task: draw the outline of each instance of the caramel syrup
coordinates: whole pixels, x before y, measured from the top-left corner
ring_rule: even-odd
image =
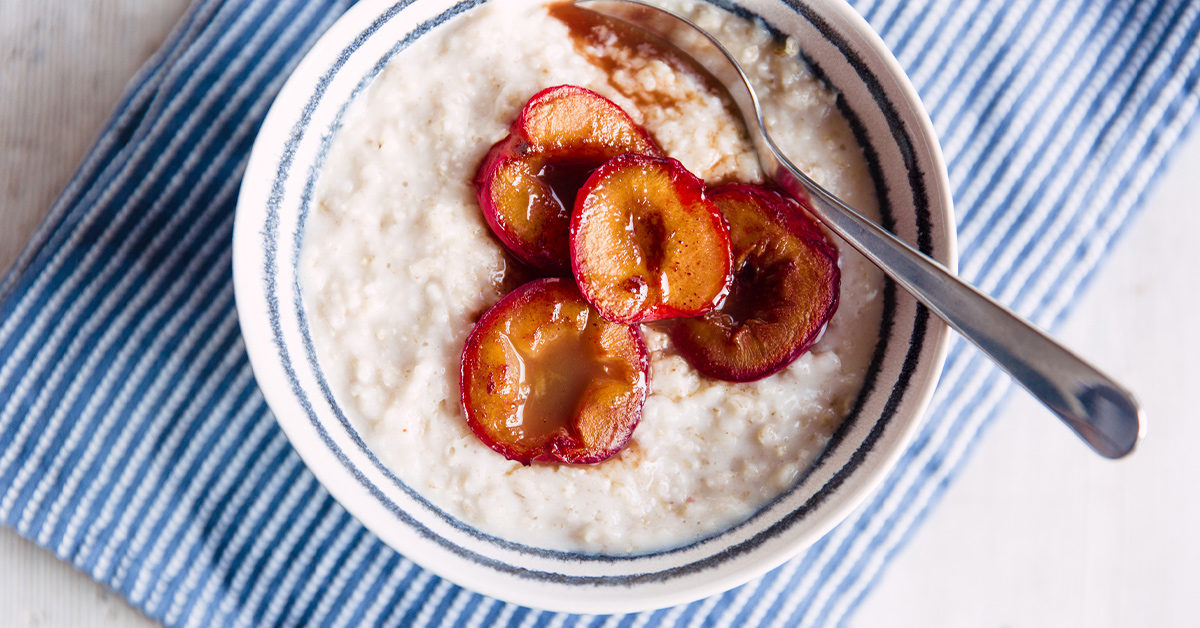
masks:
[[[589,386],[606,378],[607,371],[604,362],[590,355],[596,348],[588,346],[586,333],[577,333],[572,330],[565,330],[535,350],[525,346],[514,346],[520,358],[522,403],[517,414],[520,418],[520,426],[508,426],[515,431],[519,431],[522,439],[541,442],[563,429],[573,434],[577,431],[573,421]]]
[[[546,165],[537,173],[550,187],[554,194],[568,221],[574,206],[576,196],[592,172],[601,165],[603,161],[581,159],[577,160],[560,160]]]

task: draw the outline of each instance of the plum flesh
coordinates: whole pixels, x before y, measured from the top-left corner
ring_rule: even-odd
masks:
[[[779,372],[809,349],[818,340],[837,308],[840,288],[840,271],[835,247],[795,200],[758,186],[731,184],[712,191],[709,196],[728,220],[734,261],[734,278],[728,299],[718,308],[699,318],[675,321],[669,333],[675,347],[697,370],[711,377],[732,381],[753,381]]]
[[[718,209],[705,195],[704,183],[672,159],[629,154],[614,158],[593,173],[578,195],[570,229],[571,257],[575,278],[585,298],[606,318],[614,322],[631,323],[700,315],[719,305],[730,287],[732,262],[728,229]]]
[[[460,392],[469,427],[482,442],[509,459],[527,465],[533,462],[596,463],[615,455],[627,443],[640,419],[649,388],[649,353],[637,328],[606,321],[586,303],[570,279],[553,278],[531,281],[508,294],[482,316],[467,339],[461,362]]]
[[[541,90],[528,101],[511,127],[509,135],[491,147],[474,177],[478,200],[489,227],[505,246],[524,262],[544,271],[561,274],[569,269],[568,234],[570,216],[578,190],[593,170],[614,156],[630,152],[653,155],[661,154],[659,147],[619,106],[596,93],[578,86],[562,85]]]

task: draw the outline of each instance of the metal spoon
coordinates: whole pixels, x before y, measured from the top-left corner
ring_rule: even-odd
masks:
[[[764,172],[778,185],[800,198],[806,198],[816,217],[983,352],[1054,413],[1098,453],[1111,459],[1131,453],[1141,434],[1141,408],[1129,392],[1026,321],[960,279],[939,264],[870,221],[810,179],[784,156],[767,132],[756,93],[738,62],[714,37],[684,17],[636,0],[576,0],[576,5],[628,23],[660,37],[701,63],[725,88],[741,114]]]

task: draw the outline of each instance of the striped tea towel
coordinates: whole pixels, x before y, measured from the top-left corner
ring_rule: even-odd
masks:
[[[159,52],[134,80],[109,125],[15,268],[0,284],[0,520],[125,596],[148,615],[169,625],[734,626],[836,624],[845,618],[944,487],[1009,386],[1006,380],[960,342],[954,346],[928,421],[898,467],[867,505],[808,551],[756,582],[689,605],[633,616],[581,617],[531,611],[473,594],[425,572],[385,546],[340,508],[308,473],[272,419],[256,387],[239,338],[231,285],[230,238],[238,181],[257,128],[284,76],[350,0],[197,0]],[[943,142],[958,205],[962,275],[1044,325],[1055,327],[1195,115],[1200,94],[1200,3],[1193,0],[856,0],[854,4],[884,36],[924,97]]]

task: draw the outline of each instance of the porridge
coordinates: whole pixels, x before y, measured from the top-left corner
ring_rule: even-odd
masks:
[[[640,326],[650,358],[650,393],[628,446],[597,465],[522,464],[505,459],[475,437],[464,418],[459,395],[459,363],[465,341],[478,317],[512,288],[514,263],[497,242],[481,214],[472,180],[489,147],[506,135],[516,114],[533,93],[568,82],[596,92],[616,103],[653,136],[665,153],[708,183],[763,180],[751,150],[722,102],[698,78],[634,47],[607,40],[539,3],[515,0],[484,4],[417,41],[402,57],[423,61],[389,65],[347,113],[322,171],[302,253],[301,284],[319,360],[339,403],[371,448],[396,476],[438,508],[485,533],[541,548],[587,552],[636,553],[677,546],[733,526],[793,485],[820,454],[858,394],[879,327],[881,276],[867,261],[841,246],[841,301],[822,338],[780,373],[748,384],[722,381],[702,376],[674,350],[664,330],[652,324]],[[667,2],[728,43],[762,91],[767,121],[785,152],[817,181],[869,215],[877,205],[861,150],[829,93],[806,70],[761,27],[706,5],[695,5]]]

